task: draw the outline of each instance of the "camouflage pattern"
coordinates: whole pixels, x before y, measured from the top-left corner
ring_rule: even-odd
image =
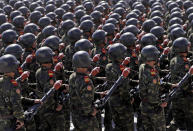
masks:
[[[139,68],[139,82],[140,92],[140,96],[142,100],[140,107],[141,109],[141,117],[144,130],[160,131],[164,131],[166,130],[164,114],[163,109],[159,112],[156,112],[155,108],[160,106],[161,102],[161,100],[159,96],[160,94],[159,89],[160,91],[160,83],[159,85],[160,77],[158,71],[154,68],[151,67],[147,64],[141,64]]]
[[[90,78],[85,74],[75,72],[70,76],[69,80],[70,94],[70,104],[72,116],[72,121],[76,130],[81,131],[99,131],[99,128],[96,117],[92,116],[92,114],[94,110],[93,104],[94,98],[94,87],[92,82]]]
[[[128,79],[123,82],[125,84],[120,85],[118,89],[114,92],[110,99],[110,101],[112,112],[112,117],[115,124],[115,130],[120,131],[124,130],[131,131],[133,130],[133,108],[130,102],[131,100],[131,98],[128,91],[132,88],[131,87],[129,83],[129,81]],[[107,81],[109,81],[109,83],[115,82],[121,74],[122,72],[118,63],[108,63],[106,67],[106,73]],[[112,84],[108,86],[111,87]]]

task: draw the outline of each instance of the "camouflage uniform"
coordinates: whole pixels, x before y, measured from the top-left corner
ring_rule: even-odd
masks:
[[[178,128],[182,129],[186,129],[186,122],[188,122],[186,118],[186,117],[190,117],[192,113],[191,112],[192,108],[192,104],[188,102],[193,98],[190,97],[192,94],[190,90],[189,86],[184,86],[182,90],[183,91],[181,91],[177,93],[177,97],[172,101],[172,112],[174,119],[175,123],[172,128],[176,129]],[[182,79],[186,72],[188,72],[190,65],[189,61],[187,60],[188,59],[179,55],[175,56],[170,62],[171,80],[172,83],[176,83]],[[189,119],[188,119],[191,124],[190,120],[191,121],[193,120]],[[188,114],[186,113],[189,112]]]
[[[129,81],[128,79],[123,82],[125,84],[120,85],[118,89],[114,92],[110,99],[110,102],[112,110],[112,116],[114,123],[115,121],[116,127],[115,125],[115,130],[120,131],[124,130],[131,131],[133,130],[133,109],[131,103],[130,104],[131,99],[129,95],[129,91],[131,88],[130,84],[129,86]],[[120,65],[116,63],[108,63],[106,67],[106,73],[107,81],[109,81],[111,83],[117,80],[121,73]]]
[[[140,92],[140,96],[142,100],[140,107],[141,109],[141,115],[142,123],[144,127],[144,130],[147,131],[151,130],[152,131],[165,131],[166,129],[165,125],[165,121],[163,109],[159,112],[156,112],[155,108],[160,106],[160,103],[161,101],[159,97],[160,83],[159,85],[160,78],[159,74],[155,68],[153,68],[146,64],[141,64],[139,70],[139,80]]]
[[[92,104],[94,100],[94,87],[92,82],[89,77],[85,74],[77,73],[76,72],[72,74],[71,75],[69,79],[70,93],[70,101],[72,116],[72,120],[75,127],[75,130],[80,131],[99,131],[99,129],[96,117],[95,117],[90,114],[92,113],[94,108],[93,108]]]
[[[22,104],[21,106],[21,100],[20,89],[17,82],[11,78],[7,76],[3,76],[0,80],[0,84],[1,88],[0,91],[1,97],[0,101],[1,107],[0,112],[1,110],[0,125],[0,130],[2,131],[13,130],[16,123],[15,123],[14,119],[16,119],[22,121],[24,120]],[[24,128],[22,129],[18,129],[21,130],[25,130]]]
[[[44,131],[45,130],[55,131],[59,131],[64,130],[64,116],[62,111],[56,111],[56,107],[58,103],[57,103],[56,99],[57,97],[55,93],[48,101],[48,102],[43,105],[42,109],[39,114],[40,114],[40,120],[41,122],[40,129]],[[37,85],[38,83],[37,87],[39,91],[43,92],[44,95],[53,85],[55,81],[54,71],[48,69],[44,67],[41,67],[41,68],[37,70],[36,75]]]

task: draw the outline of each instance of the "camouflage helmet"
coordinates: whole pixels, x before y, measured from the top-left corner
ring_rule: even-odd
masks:
[[[42,47],[38,49],[35,54],[36,58],[36,60],[39,64],[43,64],[52,63],[53,61],[53,59],[52,59],[55,54],[52,50],[51,48],[47,47]]]
[[[45,40],[42,45],[42,46],[46,46],[49,47],[54,51],[60,50],[59,49],[59,44],[62,42],[60,38],[54,35],[53,35],[51,36],[50,36],[47,38]]]
[[[143,47],[141,51],[141,60],[142,58],[145,62],[148,61],[157,61],[160,53],[158,49],[153,45],[148,45],[144,47]]]
[[[17,59],[18,60],[22,59],[21,58],[21,56],[23,52],[23,50],[21,46],[17,44],[12,44],[8,46],[5,48],[5,50],[4,54],[9,54],[14,55]]]
[[[89,55],[86,51],[79,51],[77,52],[73,55],[72,62],[73,67],[78,68],[90,68],[91,66],[91,59]]]
[[[0,57],[0,73],[5,73],[16,72],[20,63],[16,58],[16,57],[10,54],[6,54],[8,55],[4,55]]]
[[[125,54],[127,50],[127,46],[126,48],[123,44],[119,43],[116,43],[111,46],[110,47],[108,51],[108,53],[110,60],[115,61],[113,62],[118,62],[119,60],[123,60],[125,58]]]
[[[183,53],[188,51],[188,47],[190,42],[185,38],[184,37],[180,37],[175,40],[174,41],[172,47],[172,51],[175,53]]]
[[[34,34],[30,33],[25,33],[25,34],[20,36],[19,39],[19,43],[25,48],[32,48],[32,47],[36,40],[36,36]]]
[[[7,30],[3,32],[1,37],[4,44],[11,44],[16,40],[17,40],[18,35],[17,34],[14,30],[8,29],[10,30]]]
[[[120,38],[120,43],[121,43],[127,47],[134,46],[135,46],[136,41],[137,39],[133,33],[129,32],[125,33],[123,33]]]
[[[90,51],[93,47],[93,45],[89,40],[85,39],[81,39],[76,42],[74,47],[76,51],[81,51],[82,50],[88,52],[89,52],[89,49]]]

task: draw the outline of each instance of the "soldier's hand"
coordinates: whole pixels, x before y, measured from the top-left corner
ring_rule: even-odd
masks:
[[[191,66],[189,70],[189,72],[192,76],[193,72],[193,66]]]
[[[94,108],[92,115],[92,116],[96,116],[97,112],[98,112],[96,108]]]
[[[126,57],[122,63],[122,65],[126,65],[125,66],[129,64],[130,62],[130,57]]]
[[[170,52],[170,48],[168,47],[166,47],[163,52],[164,55],[166,55]]]
[[[100,57],[100,54],[96,54],[93,58],[93,60],[92,58],[93,62],[95,62],[99,61]]]
[[[91,71],[90,75],[93,77],[97,75],[100,71],[100,67],[96,67]]]
[[[127,78],[130,73],[130,68],[125,68],[122,73],[122,76],[126,78]]]
[[[163,46],[167,46],[169,42],[169,39],[165,39],[163,42]]]
[[[61,111],[63,107],[62,105],[58,104],[56,108],[56,111]]]
[[[65,44],[64,43],[60,43],[62,44],[59,44],[59,51],[61,51],[65,48]]]
[[[58,60],[62,60],[64,58],[64,54],[63,53],[59,53],[58,58]]]
[[[58,72],[62,70],[63,66],[62,62],[58,62],[60,63],[57,63],[54,69],[54,71],[57,71]]]
[[[136,46],[136,52],[139,52],[141,47],[138,43]]]
[[[34,102],[36,104],[43,104],[40,99],[35,99]]]
[[[130,102],[132,105],[134,102],[134,98],[132,98]]]
[[[173,89],[174,88],[178,87],[178,84],[172,84],[171,88]]]
[[[30,73],[29,71],[26,71],[22,73],[21,76],[20,76],[22,81],[23,81],[29,77]]]
[[[52,86],[56,89],[54,90],[58,90],[62,85],[62,80],[57,80],[54,84],[54,86]]]
[[[16,123],[16,130],[17,130],[23,127],[24,126],[24,122],[17,120]]]
[[[163,108],[167,107],[167,102],[163,102],[163,104],[162,102],[160,106]]]
[[[25,62],[27,63],[31,63],[33,59],[33,56],[31,54],[27,56]]]
[[[120,33],[117,33],[115,37],[117,39],[121,38],[120,37]]]

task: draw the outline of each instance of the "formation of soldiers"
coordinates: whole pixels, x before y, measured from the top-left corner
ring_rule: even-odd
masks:
[[[72,121],[75,131],[102,131],[102,126],[104,123],[105,131],[134,131],[134,113],[138,115],[137,122],[137,131],[171,131],[182,130],[193,131],[193,67],[190,66],[193,64],[193,2],[189,0],[77,0],[5,0],[0,2],[0,96],[0,131],[70,131],[70,121]],[[104,122],[102,122],[101,114],[104,114]]]

